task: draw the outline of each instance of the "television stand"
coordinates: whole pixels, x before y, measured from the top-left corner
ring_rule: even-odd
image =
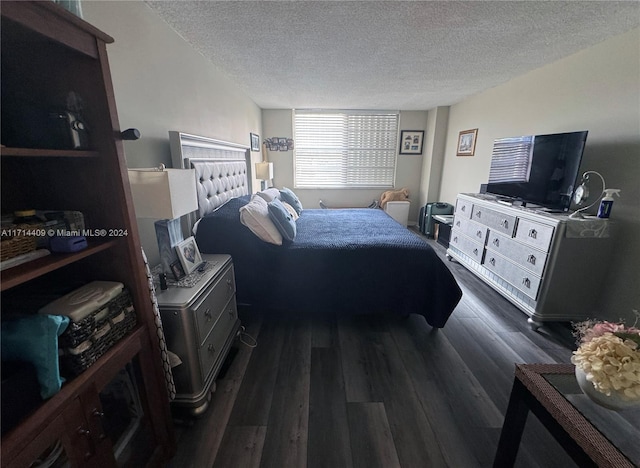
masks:
[[[555,214],[505,205],[496,199],[492,200],[483,195],[459,194],[457,198],[453,224],[447,252],[448,256],[455,259],[528,315],[531,328],[536,329],[546,321],[577,321],[598,317],[597,302],[599,291],[604,282],[604,276],[612,245],[610,237],[608,219],[571,219],[567,213]]]

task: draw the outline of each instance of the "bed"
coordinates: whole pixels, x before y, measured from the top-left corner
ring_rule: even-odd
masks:
[[[197,169],[199,207],[196,240],[202,253],[227,253],[232,256],[235,270],[238,303],[299,313],[321,313],[360,314],[385,313],[406,316],[413,313],[421,314],[432,327],[443,327],[461,297],[461,290],[450,272],[428,243],[410,231],[379,209],[304,209],[296,222],[297,233],[294,241],[276,245],[262,241],[240,222],[240,209],[250,201],[249,152],[236,154],[236,159],[225,157],[220,160],[217,148],[204,158],[201,150],[195,158],[189,156],[185,139],[180,153],[173,163]]]

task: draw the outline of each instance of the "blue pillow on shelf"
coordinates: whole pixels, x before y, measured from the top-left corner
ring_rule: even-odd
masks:
[[[35,367],[40,388],[40,394],[43,399],[48,399],[59,391],[64,380],[60,377],[58,351],[58,338],[68,326],[69,318],[65,316],[55,315],[34,315],[12,320],[3,321],[1,328],[1,350],[3,360],[17,360],[31,362]]]
[[[274,224],[284,239],[289,241],[293,241],[296,235],[296,223],[292,216],[279,199],[275,199],[268,203],[268,207],[269,215]]]
[[[302,212],[303,208],[301,203],[295,193],[289,189],[284,186],[280,191],[281,200],[286,202],[294,208],[299,215]]]

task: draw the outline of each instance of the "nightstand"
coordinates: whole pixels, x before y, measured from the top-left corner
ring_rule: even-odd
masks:
[[[193,416],[201,416],[208,407],[214,382],[237,334],[240,326],[235,299],[235,281],[232,261],[230,255],[217,255],[203,254],[203,260],[212,266],[204,274],[198,283],[192,287],[177,287],[171,286],[165,291],[157,291],[157,298],[169,351],[175,353],[182,360],[181,364],[172,369],[176,386],[176,396],[172,405],[188,410]]]

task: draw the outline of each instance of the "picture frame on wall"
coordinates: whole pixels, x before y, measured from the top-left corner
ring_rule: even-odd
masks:
[[[188,274],[192,273],[203,261],[194,237],[192,236],[177,244],[176,251],[185,273]]]
[[[260,140],[259,135],[258,135],[254,133],[250,133],[251,152],[252,151],[260,151]]]
[[[422,155],[423,149],[424,131],[418,130],[402,130],[400,138],[400,147],[399,154],[404,155]]]
[[[459,132],[459,135],[457,147],[457,156],[474,156],[478,129],[477,128]]]

